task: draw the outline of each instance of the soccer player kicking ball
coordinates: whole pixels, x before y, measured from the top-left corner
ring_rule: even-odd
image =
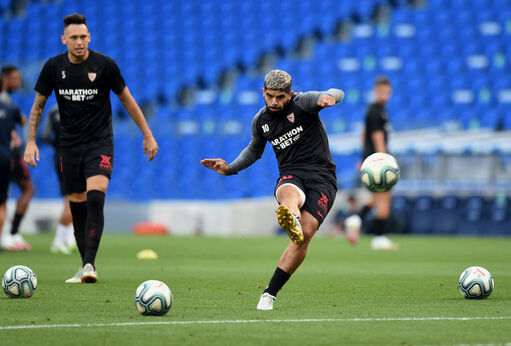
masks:
[[[76,241],[82,260],[82,266],[75,276],[67,280],[66,283],[93,283],[97,281],[95,259],[103,230],[104,220],[103,208],[105,196],[113,166],[113,139],[110,91],[115,92],[128,112],[140,129],[144,137],[143,144],[144,153],[151,162],[158,150],[158,146],[139,107],[127,88],[117,65],[111,58],[89,49],[90,36],[84,15],[72,14],[64,18],[64,32],[61,37],[63,44],[67,45],[67,52],[51,58],[45,63],[35,87],[36,95],[30,114],[27,142],[24,158],[28,164],[35,167],[40,155],[35,140],[46,101],[54,89],[60,113],[61,126],[60,139],[60,162],[63,189],[70,204]]]
[[[222,159],[205,159],[201,161],[204,166],[224,175],[233,175],[248,167],[261,157],[267,140],[272,144],[278,163],[280,175],[275,188],[275,197],[279,204],[277,211],[277,221],[288,234],[291,241],[281,256],[276,269],[268,285],[261,296],[257,306],[257,310],[273,310],[273,303],[279,291],[304,260],[309,243],[331,208],[337,193],[336,167],[331,156],[327,136],[319,117],[319,111],[342,101],[345,93],[337,88],[322,92],[313,91],[294,94],[291,90],[292,78],[286,71],[274,70],[265,75],[263,94],[266,106],[257,113],[252,122],[252,137],[250,143],[232,163],[228,164]]]

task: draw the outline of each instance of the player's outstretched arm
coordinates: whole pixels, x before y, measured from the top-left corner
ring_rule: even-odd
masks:
[[[225,175],[229,175],[229,170],[230,170],[229,166],[226,161],[220,158],[217,158],[213,159],[205,159],[201,160],[201,164],[208,168],[213,170],[220,174]]]
[[[317,101],[317,105],[323,108],[328,107],[334,106],[337,103],[342,101],[344,97],[344,93],[342,90],[338,89],[332,89],[334,88],[330,89],[325,93],[320,93],[320,96]]]
[[[117,95],[125,108],[131,117],[135,122],[141,131],[144,137],[143,144],[144,155],[148,157],[148,161],[152,161],[156,155],[159,148],[157,143],[153,136],[151,131],[140,108],[129,91],[128,87],[125,87],[122,92]]]
[[[39,126],[48,97],[43,95],[39,93],[36,93],[35,99],[32,107],[30,113],[28,129],[27,140],[27,144],[25,150],[24,157],[24,161],[31,166],[35,167],[37,166],[36,161],[39,161],[39,152],[35,141]]]

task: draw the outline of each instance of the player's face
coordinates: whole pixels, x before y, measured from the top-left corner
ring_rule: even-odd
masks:
[[[375,86],[374,90],[375,102],[380,103],[386,103],[391,97],[392,93],[392,89],[390,85],[384,84],[380,84]]]
[[[21,82],[21,75],[20,71],[16,70],[15,70],[10,73],[11,74],[5,75],[4,76],[3,75],[2,82],[5,86],[4,88],[9,92],[17,91],[16,90],[20,88]]]
[[[67,45],[68,51],[74,59],[79,61],[85,59],[88,54],[88,44],[90,41],[90,34],[86,25],[84,24],[70,24],[64,31],[64,35],[61,37],[63,44]]]
[[[271,110],[269,111],[276,112],[281,111],[290,100],[293,94],[293,91],[288,92],[277,90],[273,90],[262,88],[262,90],[266,106]]]

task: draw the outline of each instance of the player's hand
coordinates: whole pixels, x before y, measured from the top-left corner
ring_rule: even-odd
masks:
[[[144,137],[143,144],[144,156],[148,156],[148,162],[152,161],[156,155],[159,149],[158,145],[156,141],[153,136],[149,136],[151,137]]]
[[[336,103],[335,97],[328,95],[324,95],[319,98],[317,102],[317,105],[324,108],[325,107],[327,107],[334,106]]]
[[[39,161],[39,151],[37,146],[35,142],[33,141],[28,141],[25,149],[24,156],[24,161],[29,165],[33,167],[36,167],[37,165],[36,161]],[[35,159],[34,161],[34,157],[35,155]]]
[[[225,160],[218,158],[214,159],[205,159],[201,160],[201,164],[208,168],[213,170],[220,174],[224,175],[228,175],[229,170],[229,166]]]

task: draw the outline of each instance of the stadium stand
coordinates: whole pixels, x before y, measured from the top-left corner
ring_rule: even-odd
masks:
[[[259,93],[264,73],[261,66],[269,56],[272,67],[285,69],[294,77],[294,90],[317,90],[338,87],[347,91],[343,107],[322,111],[322,118],[330,137],[342,188],[354,189],[357,179],[355,169],[360,150],[358,136],[374,77],[383,74],[390,76],[395,93],[388,106],[393,130],[391,148],[402,165],[402,181],[397,185],[398,192],[415,191],[413,213],[421,213],[422,200],[415,197],[425,190],[441,187],[448,193],[463,186],[493,192],[510,185],[511,150],[508,131],[511,127],[510,37],[511,33],[511,4],[505,0],[472,0],[469,7],[464,0],[442,1],[377,0],[337,1],[248,0],[244,1],[195,0],[178,2],[159,0],[29,2],[24,11],[12,13],[14,1],[2,0],[0,4],[1,19],[0,64],[14,63],[22,67],[25,89],[14,98],[26,114],[33,99],[32,88],[44,59],[64,51],[60,41],[61,19],[66,13],[79,12],[86,15],[92,36],[91,47],[116,59],[132,92],[143,106],[162,149],[149,170],[144,166],[139,135],[131,122],[126,120],[119,102],[113,101],[115,140],[115,171],[110,190],[110,198],[143,200],[154,199],[223,199],[271,195],[277,168],[269,146],[260,162],[244,173],[226,180],[201,168],[198,161],[205,156],[223,157],[230,162],[249,141],[251,118],[263,104]],[[39,198],[58,197],[49,147],[41,146],[41,166],[32,172]],[[474,202],[451,205],[447,197],[440,204],[445,212],[452,206],[460,216],[454,221],[471,234],[479,221]],[[510,217],[509,209],[495,207],[482,218],[499,225],[491,229],[492,234],[503,234]],[[456,233],[455,224],[438,224],[427,229],[418,229],[411,223],[412,233]],[[485,164],[464,179],[458,179],[456,168],[471,163],[469,156]],[[446,156],[454,164],[443,170]],[[497,173],[484,176],[485,168]],[[231,84],[224,82],[234,75]]]

